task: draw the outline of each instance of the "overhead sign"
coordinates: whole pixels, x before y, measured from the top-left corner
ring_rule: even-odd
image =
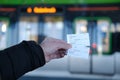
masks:
[[[33,7],[35,8],[28,7],[27,9],[27,13],[56,13],[56,8],[54,7]]]

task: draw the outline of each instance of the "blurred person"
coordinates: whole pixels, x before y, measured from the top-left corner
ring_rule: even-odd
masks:
[[[40,43],[42,44],[37,44],[36,42],[32,41],[24,41],[19,44],[16,45],[8,48],[4,50],[0,51],[0,75],[1,80],[15,80],[17,79],[26,73],[35,69],[39,67],[42,67],[46,63],[52,60],[52,59],[56,59],[61,58],[65,56],[66,52],[70,47],[71,49],[71,45],[62,40],[57,39],[49,37],[47,37]]]

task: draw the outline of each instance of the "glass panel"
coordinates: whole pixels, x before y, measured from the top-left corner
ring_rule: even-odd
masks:
[[[0,50],[6,48],[7,46],[7,31],[8,25],[8,21],[0,20]]]
[[[116,31],[119,32],[120,32],[120,23],[117,23],[116,26]]]
[[[90,46],[91,44],[90,51],[90,55],[92,53],[93,54],[97,54],[97,25],[95,20],[89,20],[88,23],[87,29],[89,34],[90,40]]]
[[[83,32],[87,32],[87,23],[88,25],[87,20],[76,20],[75,23],[75,33],[78,34]]]
[[[44,34],[47,36],[59,39],[63,39],[63,30],[64,26],[63,19],[61,16],[55,16],[49,17],[51,16],[46,16],[44,20],[45,21],[44,26]]]
[[[116,31],[115,24],[113,22],[111,25],[110,31],[113,33],[117,32]]]
[[[97,35],[98,39],[97,40],[98,50],[98,54],[102,54],[102,52],[109,52],[109,30],[110,26],[109,28],[110,24],[109,21],[105,20],[98,20],[97,24],[98,26],[98,30]]]
[[[33,40],[37,42],[38,42],[38,17],[34,16],[29,17],[23,16],[20,18],[19,25],[19,30],[18,28],[19,32],[19,42],[20,42],[24,40]]]
[[[109,21],[107,20],[101,20],[101,19],[97,21],[98,20],[91,20],[79,19],[75,21],[75,32],[76,34],[88,32],[90,37],[90,44],[91,46],[90,53],[94,54],[98,54],[102,55],[100,54],[109,52],[109,39],[110,35],[109,37],[110,34],[109,33],[110,29],[109,31],[110,26],[111,26]]]

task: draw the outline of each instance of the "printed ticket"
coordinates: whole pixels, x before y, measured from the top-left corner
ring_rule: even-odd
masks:
[[[87,33],[81,33],[79,34],[68,34],[67,37],[67,42],[71,44],[72,46],[72,48],[68,50],[67,56],[68,55],[76,57],[85,58],[87,59],[89,56],[90,47],[90,43],[89,34]]]

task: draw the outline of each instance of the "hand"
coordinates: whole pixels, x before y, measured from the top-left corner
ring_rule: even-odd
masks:
[[[40,45],[42,48],[44,52],[46,62],[49,62],[50,60],[64,57],[68,49],[71,48],[71,45],[62,40],[57,39],[48,37],[46,38],[45,39]]]

